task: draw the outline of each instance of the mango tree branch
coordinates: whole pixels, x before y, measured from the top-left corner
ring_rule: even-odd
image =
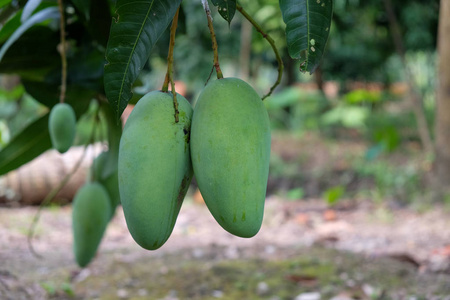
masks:
[[[214,55],[214,66],[216,70],[218,80],[223,78],[223,74],[220,68],[218,52],[218,46],[215,33],[213,26],[213,21],[210,10],[209,5],[207,0],[202,0],[202,2],[204,9],[206,13],[208,25],[210,32],[212,43],[212,47]]]
[[[276,57],[276,59],[278,63],[278,75],[277,79],[275,83],[271,88],[269,92],[261,99],[263,100],[270,96],[275,89],[280,83],[281,81],[284,68],[284,65],[278,50],[276,47],[274,40],[266,33],[265,33],[260,25],[244,10],[242,6],[237,3],[236,8],[255,28],[263,37],[264,38],[268,41],[272,48]]]
[[[167,71],[164,83],[162,89],[163,92],[168,92],[168,86],[170,81],[171,85],[171,88],[173,96],[173,101],[175,113],[174,114],[175,119],[175,123],[179,123],[179,114],[178,105],[174,82],[173,77],[173,55],[174,51],[175,41],[176,32],[178,24],[178,19],[180,7],[178,7],[173,19],[170,32],[170,39],[168,57],[167,56],[168,66]]]
[[[58,0],[58,4],[60,15],[60,43],[61,41],[60,47],[60,51],[62,67],[62,77],[61,82],[60,99],[60,103],[63,103],[65,100],[67,85],[67,68],[66,47],[66,43],[65,34],[66,36],[65,27],[64,6],[62,0]]]

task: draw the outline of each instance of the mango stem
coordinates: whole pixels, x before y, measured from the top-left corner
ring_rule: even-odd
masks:
[[[175,43],[176,29],[177,31],[179,12],[180,8],[179,6],[173,18],[170,33],[170,38],[168,55],[167,59],[168,63],[168,66],[164,83],[162,89],[163,92],[168,92],[168,86],[170,81],[171,86],[171,90],[173,95],[173,99],[175,123],[179,123],[179,114],[177,98],[176,93],[175,86],[173,78],[173,67],[174,61],[173,56]]]
[[[67,85],[67,66],[66,47],[66,43],[65,34],[66,36],[65,27],[64,6],[62,2],[62,0],[58,0],[58,5],[60,16],[60,43],[61,41],[60,51],[62,67],[62,77],[61,82],[60,99],[60,103],[64,103],[66,95]]]
[[[220,68],[218,50],[218,46],[214,29],[213,24],[213,20],[211,15],[211,11],[209,7],[209,5],[207,1],[202,1],[206,14],[212,42],[212,46],[214,57],[214,66],[216,70],[218,80],[223,78],[223,74]]]
[[[265,33],[261,26],[245,11],[242,6],[237,3],[236,4],[236,8],[255,28],[263,37],[264,38],[268,41],[272,48],[276,57],[276,59],[278,63],[278,76],[276,81],[268,93],[264,96],[263,96],[262,100],[270,96],[275,89],[280,83],[281,81],[284,68],[284,65],[278,50],[276,47],[274,40],[268,35],[270,34]]]

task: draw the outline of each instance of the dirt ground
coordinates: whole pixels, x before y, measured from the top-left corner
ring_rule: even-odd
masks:
[[[450,211],[437,207],[420,213],[409,208],[388,209],[384,207],[344,201],[331,210],[320,200],[290,202],[273,196],[267,199],[264,222],[260,232],[252,239],[243,239],[230,235],[217,224],[204,204],[193,201],[191,195],[183,205],[172,236],[163,247],[155,251],[145,251],[131,239],[120,207],[107,230],[95,261],[86,269],[80,270],[74,262],[72,251],[71,222],[71,206],[44,208],[32,245],[41,258],[34,257],[27,246],[27,233],[37,207],[0,208],[0,299],[217,299],[291,299],[300,300],[331,299],[338,300],[361,299],[450,299]],[[396,278],[383,283],[383,276],[393,272]],[[322,273],[331,272],[336,279]],[[282,282],[270,281],[282,277]],[[363,267],[368,270],[354,272]],[[294,274],[284,273],[290,269]],[[247,281],[256,276],[254,281]]]

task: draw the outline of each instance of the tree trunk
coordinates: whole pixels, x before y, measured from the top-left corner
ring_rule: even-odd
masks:
[[[414,79],[412,72],[406,61],[406,55],[399,24],[392,4],[392,0],[384,0],[384,2],[388,18],[394,45],[397,53],[400,57],[402,62],[408,87],[409,98],[411,102],[416,119],[419,136],[423,147],[426,153],[434,153],[434,147],[426,117],[423,101]]]
[[[440,198],[450,192],[450,0],[441,0],[440,5],[438,44],[439,59],[438,70],[437,99],[435,131],[436,141],[435,180],[438,194]]]

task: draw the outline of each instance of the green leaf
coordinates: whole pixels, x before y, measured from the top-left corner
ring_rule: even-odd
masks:
[[[335,186],[328,189],[324,192],[323,197],[329,205],[333,205],[335,204],[341,199],[345,192],[345,188],[343,186],[339,185],[340,186]]]
[[[280,7],[282,12],[284,22],[286,23],[286,36],[289,54],[292,58],[302,60],[300,71],[313,73],[317,67],[323,55],[330,30],[333,8],[333,0],[279,0]]]
[[[38,7],[41,4],[42,0],[28,0],[23,9],[23,11],[21,17],[21,22],[23,23],[27,21],[33,13]]]
[[[11,0],[0,0],[0,8],[2,8],[7,5],[11,3],[13,1]]]
[[[236,8],[236,0],[212,0],[213,5],[218,7],[218,11],[221,16],[230,24],[235,14]]]
[[[303,188],[296,188],[289,190],[286,194],[286,198],[289,200],[299,200],[303,198],[305,193]]]
[[[6,173],[19,167],[35,158],[52,147],[48,129],[48,113],[32,123],[18,135],[4,148],[0,152],[0,175],[6,174]]]
[[[150,55],[150,51],[168,26],[181,2],[181,0],[143,0],[139,1],[117,0],[116,7],[116,15],[113,19],[106,54],[107,63],[105,67],[104,82],[106,95],[116,114],[117,119],[119,118],[132,96],[132,86]]]
[[[17,40],[21,37],[23,33],[36,24],[40,23],[46,20],[59,18],[59,12],[57,7],[50,7],[40,11],[32,16],[23,23],[9,38],[3,45],[0,50],[0,61],[1,61],[6,52],[16,40]]]
[[[11,35],[21,24],[21,12],[17,12],[10,18],[9,18],[7,22],[1,27],[0,34],[0,43],[4,43]]]

